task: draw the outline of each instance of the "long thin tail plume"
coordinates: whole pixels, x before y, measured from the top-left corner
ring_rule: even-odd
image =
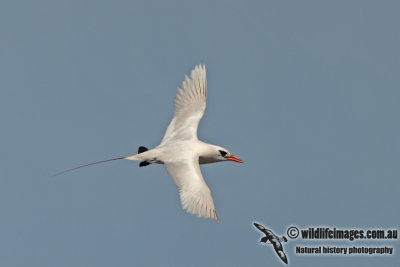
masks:
[[[127,157],[118,157],[120,158],[116,158],[105,160],[99,161],[87,164],[76,167],[60,172],[53,175],[51,176],[53,177],[61,175],[71,171],[73,171],[80,168],[87,167],[93,165],[107,162],[112,161],[124,159]]]

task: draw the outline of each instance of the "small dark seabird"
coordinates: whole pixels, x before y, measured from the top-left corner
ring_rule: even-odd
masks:
[[[281,242],[287,242],[287,238],[284,236],[280,238],[272,232],[272,231],[257,223],[254,223],[255,227],[265,234],[265,237],[262,237],[260,241],[261,242],[268,244],[272,244],[277,254],[284,263],[288,264],[288,260],[283,250],[283,246],[282,246]]]

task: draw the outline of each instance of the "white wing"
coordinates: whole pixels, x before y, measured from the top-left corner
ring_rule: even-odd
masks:
[[[198,65],[191,73],[191,77],[185,76],[185,79],[182,84],[183,89],[179,88],[175,99],[174,116],[167,129],[161,144],[167,143],[175,139],[182,140],[190,140],[197,139],[197,130],[199,122],[203,115],[206,107],[207,84],[206,79],[206,70],[204,65]]]
[[[167,171],[179,189],[180,198],[183,209],[190,213],[202,218],[209,218],[218,220],[210,190],[204,180],[202,176],[197,157],[183,161],[175,162],[166,162],[165,164]]]

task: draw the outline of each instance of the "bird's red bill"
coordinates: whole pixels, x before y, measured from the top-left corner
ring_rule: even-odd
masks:
[[[240,163],[244,163],[242,162],[244,161],[239,158],[235,156],[231,155],[230,156],[226,156],[226,160],[227,158],[228,160]]]

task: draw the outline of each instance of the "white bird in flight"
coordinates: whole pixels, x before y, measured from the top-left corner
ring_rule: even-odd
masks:
[[[179,190],[180,198],[183,209],[189,213],[201,218],[219,219],[216,213],[210,190],[203,178],[199,164],[213,163],[223,161],[231,161],[240,163],[244,162],[224,148],[206,143],[199,140],[197,136],[197,129],[206,107],[207,86],[206,75],[206,69],[204,65],[198,65],[192,70],[190,79],[187,75],[182,84],[182,89],[179,87],[175,100],[174,115],[160,144],[156,147],[150,150],[144,147],[139,147],[138,154],[126,157],[123,157],[100,161],[84,165],[55,174],[55,176],[80,168],[110,161],[124,159],[137,161],[141,161],[140,167],[155,163],[164,164],[169,174]]]

